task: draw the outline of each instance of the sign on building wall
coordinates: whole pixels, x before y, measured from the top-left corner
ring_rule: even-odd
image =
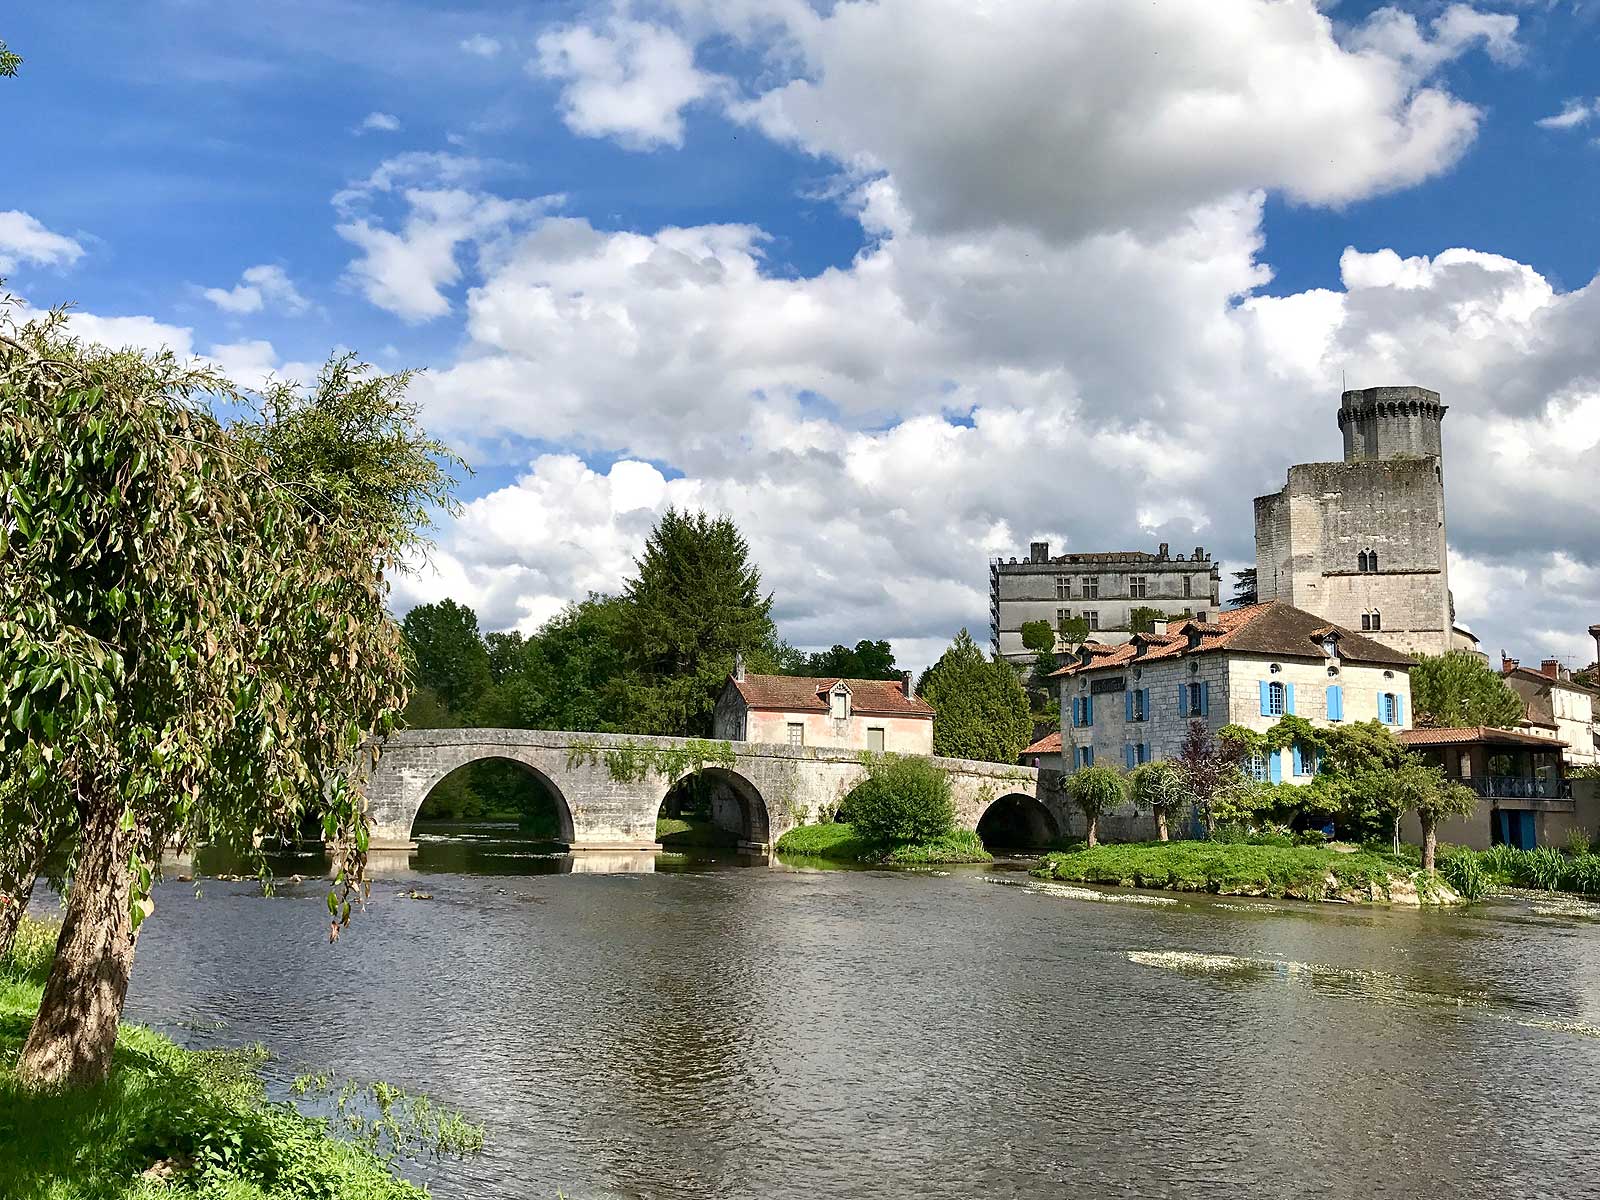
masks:
[[[1126,689],[1126,677],[1117,677],[1091,680],[1090,688],[1091,694],[1100,694],[1121,692]]]

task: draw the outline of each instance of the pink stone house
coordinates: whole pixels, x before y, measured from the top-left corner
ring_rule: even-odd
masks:
[[[807,747],[915,754],[932,754],[934,709],[912,693],[909,677],[893,680],[868,680],[762,675],[747,675],[739,665],[725,685],[714,712],[714,736],[719,739]]]

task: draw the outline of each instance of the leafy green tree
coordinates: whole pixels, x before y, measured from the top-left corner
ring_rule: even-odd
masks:
[[[1056,633],[1047,620],[1037,620],[1023,623],[1020,629],[1021,640],[1025,648],[1037,654],[1053,652],[1056,637]]]
[[[890,643],[885,640],[872,641],[864,639],[857,642],[853,649],[837,644],[826,651],[812,654],[806,657],[798,670],[784,673],[802,674],[820,678],[895,679],[900,677]]]
[[[1006,663],[987,661],[966,630],[962,629],[951,646],[925,674],[917,692],[935,709],[934,750],[939,755],[1014,764],[1028,743],[1032,728],[1029,705],[1015,671]]]
[[[1390,776],[1391,804],[1396,813],[1415,811],[1418,816],[1423,838],[1422,855],[1422,869],[1429,871],[1435,870],[1438,825],[1445,817],[1470,815],[1478,809],[1479,797],[1473,790],[1455,781],[1447,779],[1441,769],[1414,761],[1407,763]]]
[[[1175,760],[1158,760],[1138,765],[1127,777],[1129,795],[1136,807],[1153,814],[1157,825],[1158,841],[1169,841],[1169,818],[1194,802],[1194,796],[1189,787],[1189,782],[1182,767]]]
[[[0,77],[13,77],[17,75],[18,69],[24,60],[19,56],[9,50],[5,42],[0,39]]]
[[[847,798],[849,821],[859,835],[873,844],[883,846],[927,843],[950,832],[955,820],[950,781],[944,772],[925,759],[916,757],[883,756],[870,763],[868,778],[856,787]]]
[[[1435,656],[1421,655],[1409,674],[1416,724],[1431,727],[1512,727],[1524,718],[1524,706],[1521,698],[1500,675],[1475,655],[1460,650]]]
[[[483,640],[487,651],[490,677],[493,684],[501,684],[519,674],[522,670],[527,641],[519,631],[506,632],[491,632],[485,635]]]
[[[1153,631],[1155,621],[1166,619],[1166,614],[1163,610],[1146,606],[1137,606],[1130,612],[1129,626],[1132,633],[1149,633]]]
[[[456,712],[466,712],[490,686],[492,677],[489,652],[479,632],[477,617],[471,608],[450,599],[414,607],[401,622],[406,643],[415,663],[416,684],[430,689],[446,705]]]
[[[1058,621],[1057,630],[1063,641],[1077,645],[1087,640],[1091,631],[1086,620],[1081,617],[1067,617]]]
[[[730,517],[669,509],[655,526],[636,565],[637,573],[624,587],[624,630],[631,661],[621,721],[633,732],[686,736],[710,736],[715,702],[733,665],[735,653],[771,649],[775,640],[770,595],[762,595],[760,570],[749,560],[749,546]]]
[[[1090,848],[1098,844],[1098,819],[1106,813],[1115,811],[1128,797],[1128,779],[1121,772],[1110,766],[1099,765],[1081,768],[1067,778],[1067,790],[1070,798],[1085,816],[1087,828],[1086,843]]]
[[[74,341],[56,316],[19,327],[0,320],[0,679],[0,769],[23,784],[0,812],[0,844],[40,828],[69,830],[73,845],[63,925],[38,1013],[14,1071],[21,1083],[42,1088],[105,1080],[132,967],[139,924],[152,912],[151,885],[165,845],[203,841],[260,858],[264,838],[296,835],[303,816],[316,816],[339,853],[330,936],[336,936],[361,881],[368,827],[349,769],[363,741],[390,728],[406,702],[407,671],[400,630],[386,612],[387,580],[418,548],[418,513],[449,504],[448,451],[422,435],[404,395],[407,377],[377,375],[351,362],[331,364],[309,395],[287,387],[271,394],[254,418],[226,427],[214,417],[207,398],[245,402],[217,372],[179,365],[172,356],[113,352]],[[316,450],[327,419],[362,413],[347,431],[365,443],[325,457]],[[363,474],[378,461],[391,465],[381,478]]]

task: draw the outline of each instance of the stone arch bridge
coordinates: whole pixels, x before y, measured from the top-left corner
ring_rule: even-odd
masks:
[[[769,846],[788,830],[838,806],[868,772],[861,753],[852,751],[742,742],[708,742],[674,738],[509,729],[404,730],[387,738],[366,782],[373,849],[407,848],[418,811],[431,790],[453,771],[482,760],[507,760],[526,770],[554,797],[563,841],[576,850],[654,849],[657,814],[670,788],[697,770],[711,783],[713,820],[752,848]],[[989,807],[1005,799],[1018,809],[1041,844],[1067,831],[1070,820],[1058,790],[1041,786],[1037,769],[976,761],[931,757],[950,776],[957,827],[974,831]]]

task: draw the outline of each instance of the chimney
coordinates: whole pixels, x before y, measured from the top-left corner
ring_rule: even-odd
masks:
[[[734,662],[733,677],[734,681],[742,683],[746,680],[746,674],[744,661],[744,657],[742,651],[736,651]]]
[[[1158,558],[1163,561],[1168,560],[1170,547],[1168,543],[1163,542],[1159,544],[1158,551]]]
[[[1167,634],[1170,622],[1166,619],[1154,619],[1151,623],[1151,633],[1155,635],[1163,635]]]
[[[1540,669],[1541,673],[1553,679],[1559,680],[1562,676],[1561,664],[1558,660],[1551,658],[1547,658],[1542,661]]]
[[[1034,563],[1044,563],[1048,561],[1049,555],[1049,543],[1045,541],[1030,542],[1030,561]]]
[[[912,671],[907,670],[902,673],[902,684],[904,694],[907,700],[914,698],[914,677]]]
[[[1519,660],[1508,657],[1502,649],[1502,664],[1501,669],[1503,674],[1516,670],[1519,666]]]
[[[1204,560],[1205,554],[1203,546],[1196,546],[1192,557],[1195,560]]]

